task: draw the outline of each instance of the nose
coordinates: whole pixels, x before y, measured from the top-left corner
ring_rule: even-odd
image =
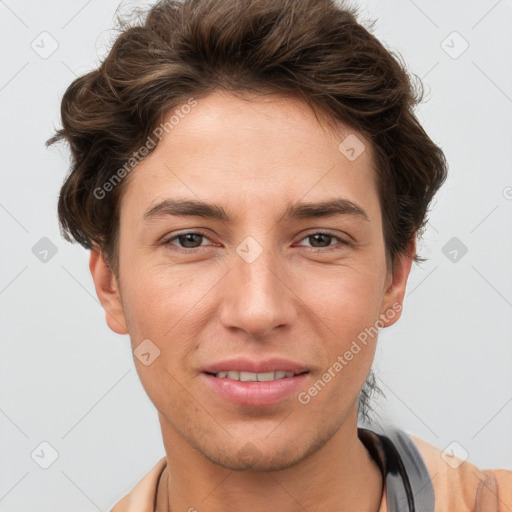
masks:
[[[235,252],[231,269],[226,276],[222,295],[220,317],[225,328],[243,331],[252,338],[262,339],[271,335],[273,331],[279,327],[284,328],[292,325],[297,315],[297,299],[293,292],[289,278],[283,264],[279,264],[271,252],[264,250],[253,262],[247,262]]]

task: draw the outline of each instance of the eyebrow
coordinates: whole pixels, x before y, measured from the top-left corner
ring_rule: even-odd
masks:
[[[193,216],[214,219],[229,222],[231,218],[222,206],[196,200],[166,199],[153,206],[143,214],[143,218],[145,222],[149,222],[155,219],[170,216]],[[350,200],[342,198],[338,198],[321,202],[300,202],[288,206],[279,220],[284,220],[318,218],[330,217],[337,215],[343,215],[359,217],[366,221],[370,220],[366,212],[359,206]]]

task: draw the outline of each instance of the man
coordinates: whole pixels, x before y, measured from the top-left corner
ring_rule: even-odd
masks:
[[[417,101],[405,70],[383,46],[357,22],[354,13],[329,0],[186,0],[182,2],[162,1],[150,9],[143,23],[123,30],[101,67],[72,82],[62,101],[62,128],[51,141],[68,140],[74,163],[59,197],[59,217],[65,236],[91,250],[90,269],[110,329],[130,336],[136,367],[146,392],[158,411],[166,454],[132,492],[113,507],[114,511],[372,511],[500,511],[512,508],[512,473],[504,470],[483,471],[468,463],[447,465],[436,448],[396,428],[379,429],[371,423],[358,427],[358,417],[368,419],[368,400],[374,388],[371,370],[379,330],[399,320],[409,271],[416,256],[416,235],[424,224],[430,201],[446,177],[445,157],[420,126],[412,110]]]

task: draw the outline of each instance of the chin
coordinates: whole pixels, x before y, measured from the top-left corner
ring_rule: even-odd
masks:
[[[210,454],[202,453],[205,457],[215,464],[232,471],[245,472],[259,472],[280,471],[294,466],[302,460],[304,456],[296,451],[293,453],[281,453],[283,452],[273,453],[261,452],[251,443],[247,443],[247,445],[231,454],[221,453]]]
[[[220,451],[213,452],[209,449],[198,450],[213,463],[233,471],[241,471],[264,472],[285,470],[294,466],[308,458],[320,449],[327,443],[334,433],[330,431],[325,433],[317,432],[315,438],[297,438],[289,439],[281,438],[274,443],[260,440],[255,443],[248,441],[243,444],[234,444],[229,449],[225,444]]]

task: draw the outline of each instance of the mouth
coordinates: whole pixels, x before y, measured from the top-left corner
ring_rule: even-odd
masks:
[[[266,372],[258,372],[240,371],[229,370],[225,371],[221,371],[214,373],[205,372],[208,374],[216,378],[225,378],[236,381],[247,382],[266,382],[294,377],[297,375],[301,375],[304,373],[308,373],[307,371],[293,372],[283,370],[279,370]]]
[[[220,398],[233,404],[256,407],[260,407],[274,405],[284,401],[299,392],[300,388],[304,386],[310,372],[308,368],[301,364],[281,359],[270,359],[258,362],[247,359],[233,359],[233,360],[217,363],[204,368],[202,372],[210,389]]]

